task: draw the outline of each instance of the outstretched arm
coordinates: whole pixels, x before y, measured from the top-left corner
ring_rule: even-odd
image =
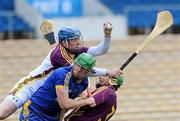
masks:
[[[92,47],[89,48],[87,52],[88,53],[94,56],[97,56],[102,55],[108,52],[110,46],[111,40],[112,26],[113,25],[109,22],[105,22],[104,25],[104,39],[105,40],[101,41],[101,43],[96,46]]]
[[[58,99],[58,102],[61,108],[64,109],[72,109],[77,108],[82,106],[95,104],[94,98],[90,97],[91,98],[82,99],[78,100],[70,99],[68,95],[68,87],[64,86],[56,86],[56,91]]]
[[[108,70],[103,68],[98,68],[94,67],[92,71],[87,75],[91,77],[100,76],[104,76],[117,77],[121,75],[122,74],[124,73],[119,69],[121,68],[116,68]]]

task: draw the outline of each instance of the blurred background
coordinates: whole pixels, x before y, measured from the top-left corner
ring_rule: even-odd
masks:
[[[0,101],[2,101],[15,83],[17,81],[39,65],[53,47],[49,45],[47,40],[44,39],[39,29],[41,22],[46,19],[52,19],[55,23],[55,33],[57,33],[60,28],[66,26],[79,28],[82,32],[85,43],[83,44],[86,46],[93,46],[98,44],[103,38],[103,22],[108,21],[112,22],[113,26],[112,43],[109,51],[107,54],[97,58],[97,66],[110,69],[114,67],[120,67],[123,63],[146,37],[152,30],[155,24],[158,11],[168,10],[171,12],[174,18],[174,25],[166,31],[139,54],[124,70],[125,81],[123,86],[117,91],[118,101],[118,109],[110,121],[180,121],[180,60],[180,34],[180,0],[0,0]],[[5,121],[18,121],[19,111],[15,113]],[[94,83],[94,79],[92,79],[92,86]]]

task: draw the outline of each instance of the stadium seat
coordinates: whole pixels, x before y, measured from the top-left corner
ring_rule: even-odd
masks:
[[[1,10],[8,11],[13,11],[14,9],[14,0],[1,0],[0,7],[0,12]]]

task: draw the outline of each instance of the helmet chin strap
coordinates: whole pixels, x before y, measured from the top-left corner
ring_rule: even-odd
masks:
[[[69,47],[67,38],[65,41],[66,43],[67,49]]]
[[[109,84],[112,85],[113,85],[111,81],[111,77],[109,80]]]
[[[69,46],[67,38],[66,40],[64,40],[65,43],[67,45],[62,47],[66,48],[69,52],[73,53],[73,51],[69,49]]]

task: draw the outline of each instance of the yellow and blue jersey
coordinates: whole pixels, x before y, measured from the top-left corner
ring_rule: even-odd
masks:
[[[59,115],[61,111],[61,109],[56,99],[57,99],[56,91],[56,87],[62,87],[65,85],[69,87],[69,97],[73,99],[79,96],[80,92],[81,93],[87,88],[88,84],[88,79],[86,78],[81,82],[83,83],[76,83],[76,81],[72,74],[72,66],[67,66],[69,67],[60,68],[54,71],[50,77],[45,81],[43,86],[38,89],[30,98],[24,106],[20,116],[20,121],[29,120],[27,121],[32,121],[36,120],[41,121],[58,121],[59,119]]]

